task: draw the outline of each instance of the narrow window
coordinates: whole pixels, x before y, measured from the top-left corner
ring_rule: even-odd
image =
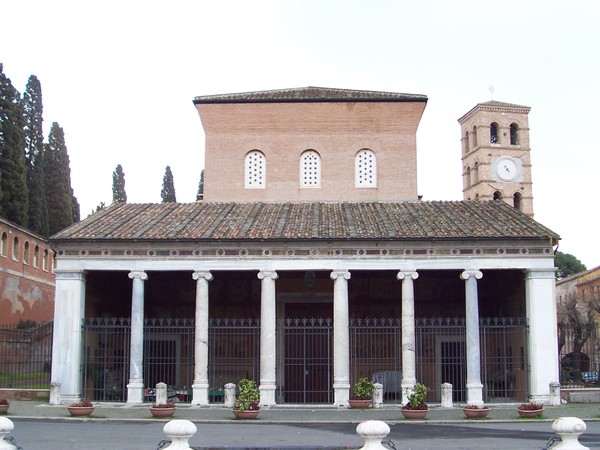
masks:
[[[499,191],[495,191],[493,195],[493,200],[501,200],[502,198],[502,196],[500,192]]]
[[[518,134],[519,128],[518,130],[518,125],[514,123],[513,122],[510,126],[510,144],[513,145],[519,145],[518,138]]]
[[[6,232],[3,232],[2,234],[0,246],[0,254],[4,257],[6,257],[8,253],[8,236]]]
[[[473,184],[477,184],[479,180],[478,177],[478,172],[479,168],[478,161],[476,161],[474,165],[472,177],[472,180]]]
[[[521,200],[522,198],[521,193],[517,192],[513,195],[513,207],[521,211],[522,204]]]
[[[466,183],[467,187],[471,186],[471,169],[468,165],[467,167],[466,174]]]
[[[18,237],[15,236],[13,240],[12,256],[14,260],[18,260],[19,256],[19,241]]]
[[[33,255],[33,266],[36,268],[40,267],[39,266],[39,246],[37,245],[35,245]]]
[[[477,142],[477,130],[476,126],[473,126],[472,135],[472,148],[473,148],[477,147],[478,143]]]
[[[42,267],[44,271],[48,271],[49,261],[48,262],[49,257],[49,253],[47,249],[44,249],[44,251],[42,263],[43,267]]]
[[[300,187],[320,187],[321,183],[321,169],[320,156],[315,150],[308,150],[303,152],[300,159]]]
[[[499,143],[498,136],[498,124],[494,122],[490,124],[490,143],[495,144]]]
[[[360,188],[370,188],[377,187],[377,172],[376,157],[373,151],[366,149],[362,149],[355,155],[355,187]]]
[[[29,256],[30,250],[30,245],[28,241],[25,241],[24,245],[23,256],[23,263],[29,265],[30,261],[30,254]]]
[[[466,154],[468,153],[469,149],[469,132],[467,131],[463,140],[463,153]]]
[[[252,150],[245,156],[245,188],[265,188],[266,182],[266,159],[263,153],[257,150]]]

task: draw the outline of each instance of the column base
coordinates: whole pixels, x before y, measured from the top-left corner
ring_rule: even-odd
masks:
[[[349,382],[334,382],[333,386],[334,392],[334,406],[341,407],[349,407],[350,386]]]
[[[479,382],[471,383],[467,382],[466,387],[466,393],[467,403],[471,405],[481,406],[484,405],[483,398],[483,384]]]
[[[143,380],[135,379],[131,379],[127,385],[127,404],[142,404],[144,401],[144,387]]]
[[[401,382],[401,391],[402,397],[401,404],[405,406],[408,402],[408,395],[406,394],[410,394],[416,383],[416,379],[403,379]]]
[[[60,397],[60,404],[64,404],[69,405],[73,403],[77,403],[81,401],[81,396],[78,394],[61,394]]]
[[[276,405],[275,397],[276,385],[273,383],[261,383],[259,387],[260,395],[260,407],[268,407]]]
[[[550,395],[546,394],[531,394],[530,397],[529,402],[539,404],[549,404],[550,402]]]
[[[209,404],[209,386],[208,382],[195,382],[192,385],[192,398],[191,405],[208,406]]]

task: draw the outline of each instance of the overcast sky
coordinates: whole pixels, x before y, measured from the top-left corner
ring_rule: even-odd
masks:
[[[63,127],[71,163],[71,181],[84,218],[101,202],[112,202],[112,173],[118,163],[124,167],[128,202],[159,202],[165,166],[172,166],[178,202],[194,202],[204,155],[204,135],[192,99],[199,95],[311,86],[426,94],[429,99],[418,133],[418,187],[424,200],[462,200],[460,128],[456,120],[478,103],[490,100],[489,86],[494,86],[493,99],[532,107],[529,117],[532,154],[535,219],[562,236],[559,250],[576,255],[589,268],[600,265],[600,31],[600,3],[596,0],[505,0],[501,2],[414,0],[180,1],[58,1],[0,0],[0,61],[14,86],[23,93],[29,76],[34,73],[42,83],[46,137],[54,120]]]

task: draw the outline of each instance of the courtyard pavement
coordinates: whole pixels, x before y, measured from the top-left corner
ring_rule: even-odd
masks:
[[[262,409],[257,419],[244,423],[277,424],[318,423],[359,423],[365,420],[381,420],[391,424],[406,422],[401,413],[399,405],[393,404],[377,409],[370,408],[366,410],[350,409],[339,409],[331,406],[303,405],[281,405]],[[128,405],[121,403],[112,403],[94,402],[95,409],[90,418],[72,418],[65,405],[53,405],[37,400],[11,400],[10,407],[6,417],[13,419],[31,419],[105,421],[166,421],[170,419],[154,419],[149,410],[150,403],[139,405]],[[465,418],[460,404],[450,409],[442,408],[438,405],[429,405],[430,410],[425,421],[436,423],[471,423],[475,421],[489,423],[532,421],[546,421],[550,422],[559,417],[577,417],[585,421],[600,421],[600,411],[598,403],[572,403],[559,406],[546,406],[542,418],[530,419],[521,418],[516,411],[517,404],[491,404],[492,409],[487,419],[474,420]],[[173,418],[190,420],[196,423],[228,423],[236,421],[230,409],[218,404],[206,407],[192,406],[185,403],[180,403]]]

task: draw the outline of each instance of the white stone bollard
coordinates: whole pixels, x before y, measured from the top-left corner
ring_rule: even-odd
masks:
[[[171,420],[163,427],[163,431],[170,439],[172,443],[164,449],[177,450],[193,450],[189,445],[189,439],[193,437],[197,431],[197,428],[195,424],[188,420]]]
[[[388,450],[381,443],[382,439],[388,435],[390,431],[390,427],[385,422],[377,420],[367,420],[359,424],[356,429],[357,434],[362,437],[366,444],[358,450]]]
[[[556,382],[550,382],[549,385],[550,391],[549,404],[555,406],[560,406],[561,404],[560,383]]]
[[[49,404],[52,405],[60,405],[61,403],[61,384],[57,382],[52,382],[51,384],[50,382],[49,399]]]
[[[162,382],[160,382],[156,384],[155,394],[156,394],[155,400],[155,404],[159,405],[164,404],[166,404],[168,400],[167,397],[167,387],[166,383]]]
[[[383,407],[383,385],[380,383],[374,383],[374,389],[372,399],[372,404],[373,408],[377,409]]]
[[[453,388],[452,384],[446,382],[441,385],[441,407],[444,408],[453,408]]]
[[[5,440],[5,436],[9,433],[14,429],[14,425],[12,421],[5,417],[0,417],[0,450],[13,450],[18,448],[11,442]]]
[[[228,383],[225,385],[224,392],[224,406],[233,408],[235,404],[236,396],[236,385],[233,383]]]
[[[560,436],[562,442],[551,448],[558,450],[590,450],[589,448],[584,446],[579,443],[578,438],[585,431],[587,427],[584,421],[575,417],[562,417],[555,420],[552,424],[553,431]]]

